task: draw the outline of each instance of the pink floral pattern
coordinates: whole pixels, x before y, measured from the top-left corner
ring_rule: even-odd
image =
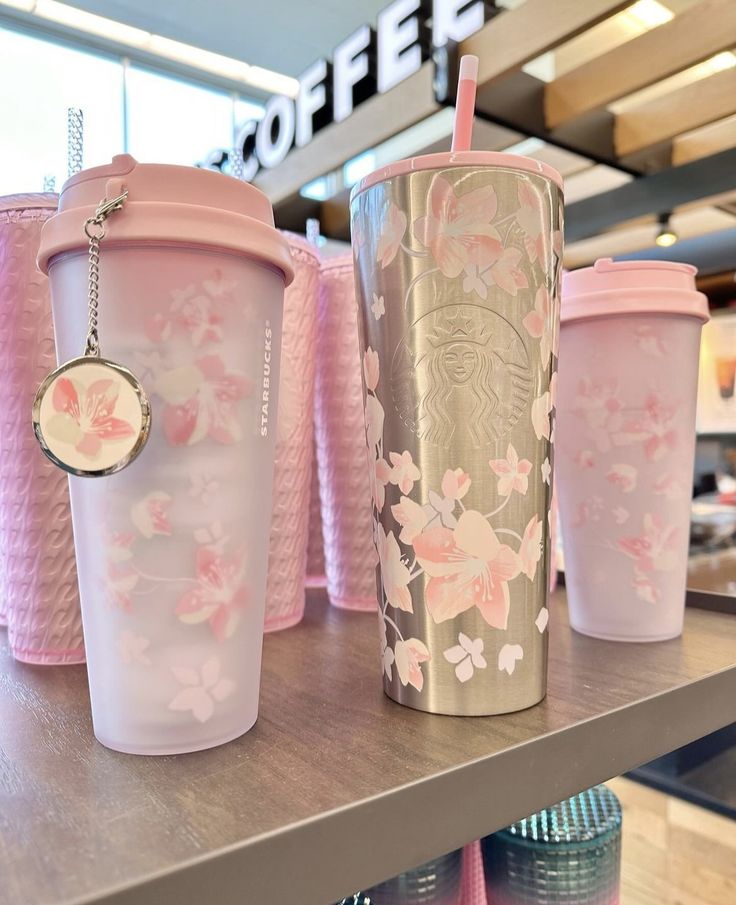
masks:
[[[529,335],[540,340],[540,351],[542,366],[547,368],[552,351],[555,316],[552,300],[546,287],[541,285],[535,295],[534,309],[524,317],[522,322]]]
[[[623,463],[616,463],[611,466],[606,474],[607,481],[615,486],[624,493],[631,493],[636,487],[638,474],[637,470],[634,466]]]
[[[475,293],[483,300],[487,300],[489,288],[495,285],[515,298],[519,290],[528,288],[528,279],[520,268],[522,253],[520,249],[512,247],[505,248],[499,241],[488,239],[468,252],[468,262],[464,266],[463,292]]]
[[[368,390],[374,392],[377,387],[379,379],[379,360],[378,353],[369,346],[363,357],[363,366],[365,383]]]
[[[522,539],[519,552],[520,570],[533,582],[536,575],[537,565],[541,558],[542,552],[542,545],[543,525],[536,513],[526,526]]]
[[[378,263],[385,269],[395,258],[405,234],[407,225],[406,214],[389,200],[384,207],[381,233],[378,240],[376,254]]]
[[[457,528],[453,531],[444,527],[429,527],[416,538],[413,544],[417,559],[429,578],[426,591],[426,605],[435,622],[442,622],[476,606],[487,623],[495,628],[506,629],[510,602],[508,583],[519,574],[521,567],[520,557],[508,546],[499,541],[493,529],[480,513],[466,510],[459,518]]]
[[[509,443],[505,459],[491,460],[489,464],[492,471],[499,476],[498,485],[498,493],[502,496],[508,496],[515,491],[523,495],[527,494],[529,478],[533,463],[526,459],[519,460],[517,452],[513,445]]]
[[[485,186],[460,196],[456,195],[453,187],[444,177],[438,175],[433,180],[429,193],[426,216],[416,219],[413,225],[414,235],[421,244],[429,249],[440,271],[449,278],[457,277],[469,261],[471,253],[488,240],[500,241],[499,232],[490,224],[497,211],[497,199],[493,186]]]
[[[131,520],[143,537],[149,539],[155,535],[171,536],[172,530],[167,511],[172,499],[170,495],[162,491],[156,491],[149,494],[131,507]]]
[[[415,538],[423,531],[429,520],[429,515],[423,507],[406,496],[402,496],[399,503],[391,507],[393,516],[402,528],[399,537],[400,541],[407,544],[413,544]]]
[[[167,371],[160,375],[155,384],[156,391],[166,404],[163,413],[164,432],[169,443],[174,446],[193,445],[207,438],[223,444],[234,444],[242,438],[242,429],[236,404],[251,394],[251,384],[241,373],[227,370],[221,356],[212,354],[197,359],[194,364]]]
[[[411,579],[409,568],[402,558],[400,548],[393,532],[386,534],[383,526],[379,524],[378,529],[378,554],[380,562],[383,588],[388,604],[396,608],[409,612],[413,612],[411,596],[408,586]]]
[[[678,436],[674,426],[677,413],[675,405],[667,404],[658,394],[650,393],[646,398],[641,412],[624,423],[621,432],[616,439],[620,445],[642,443],[646,457],[651,463],[660,461],[669,453],[678,447]]]
[[[394,652],[395,663],[402,686],[411,685],[419,692],[423,690],[424,678],[421,668],[421,664],[430,660],[430,654],[425,644],[417,638],[410,638],[406,640],[400,639],[396,641]]]
[[[573,408],[586,422],[589,437],[594,443],[599,452],[607,452],[612,446],[612,435],[621,430],[623,422],[622,405],[617,393],[617,380],[597,380],[585,377],[579,384],[578,394],[574,401]]]
[[[391,470],[389,479],[391,483],[397,485],[402,493],[406,495],[410,493],[416,481],[420,480],[421,476],[420,471],[414,463],[410,451],[405,451],[402,453],[390,452],[389,457],[391,464]]]
[[[92,461],[98,458],[105,442],[117,441],[135,435],[135,430],[129,422],[114,415],[119,393],[118,387],[113,379],[96,380],[88,386],[83,385],[80,381],[61,376],[53,383],[52,404],[56,414],[50,418],[45,429],[50,437],[73,445],[76,451]]]
[[[543,230],[544,218],[542,212],[542,201],[530,181],[521,180],[519,184],[518,191],[519,209],[516,215],[517,222],[524,234],[524,244],[530,261],[534,263],[538,259],[545,260],[546,250],[545,234]]]
[[[234,691],[236,686],[232,680],[221,676],[221,665],[218,657],[210,657],[197,669],[189,667],[172,667],[171,671],[174,677],[182,687],[168,705],[170,710],[189,712],[200,723],[207,722],[214,714],[216,705],[230,696]]]
[[[469,681],[474,674],[474,669],[486,669],[487,661],[483,655],[484,643],[482,638],[471,639],[461,631],[458,636],[458,644],[445,650],[443,654],[446,660],[455,666],[455,673],[458,680],[463,683]]]
[[[243,554],[227,559],[214,547],[199,547],[196,556],[196,578],[195,587],[182,596],[176,608],[176,613],[182,622],[193,625],[208,622],[216,639],[222,641],[233,636],[242,612],[248,604],[248,594],[245,584],[245,567]]]
[[[661,590],[657,584],[656,573],[668,572],[676,568],[678,559],[676,554],[678,529],[665,524],[663,519],[658,514],[648,513],[643,516],[641,535],[621,537],[618,541],[618,549],[634,561],[634,575],[631,584],[639,598],[649,603],[656,604],[661,598]]]

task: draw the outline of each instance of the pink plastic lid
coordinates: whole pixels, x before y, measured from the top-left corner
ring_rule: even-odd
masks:
[[[626,314],[657,313],[695,317],[705,322],[709,319],[707,297],[695,288],[696,267],[687,264],[664,261],[614,261],[608,257],[596,261],[593,266],[563,273],[561,322],[566,323],[587,318]]]
[[[114,198],[127,188],[128,197],[122,210],[112,215],[106,222],[106,247],[124,243],[185,244],[191,246],[210,248],[259,259],[283,272],[286,286],[293,280],[293,267],[287,241],[274,227],[273,212],[268,198],[254,186],[218,173],[192,167],[138,163],[131,155],[118,155],[107,165],[85,170],[70,178],[63,186],[57,214],[46,222],[42,231],[38,262],[39,268],[46,273],[52,258],[65,252],[85,250],[88,246],[83,226],[103,198]]]
[[[401,160],[379,169],[365,177],[353,187],[350,198],[351,202],[358,194],[383,181],[413,172],[431,169],[441,169],[451,167],[489,167],[509,169],[533,173],[545,177],[553,182],[561,189],[563,188],[562,178],[558,172],[548,165],[535,159],[506,153],[479,151],[463,151],[437,153]]]

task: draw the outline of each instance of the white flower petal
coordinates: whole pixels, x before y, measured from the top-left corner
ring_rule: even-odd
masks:
[[[467,656],[468,652],[460,645],[456,645],[444,651],[443,654],[447,661],[454,664],[459,662]]]
[[[457,677],[460,682],[465,682],[472,678],[474,671],[473,665],[469,656],[466,656],[455,668],[455,672]]]
[[[546,607],[542,607],[535,621],[535,625],[540,633],[544,632],[548,624],[549,618],[549,612]]]

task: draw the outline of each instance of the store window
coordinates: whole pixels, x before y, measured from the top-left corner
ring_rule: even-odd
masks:
[[[117,58],[94,53],[38,36],[34,36],[0,27],[0,82],[4,89],[0,96],[0,194],[42,191],[45,183],[53,182],[58,191],[67,177],[67,108],[80,107],[84,114],[84,167],[106,164],[116,154],[128,152],[141,161],[191,165],[201,162],[213,148],[230,148],[242,123],[263,116],[263,106],[236,94],[180,79]]]
[[[140,161],[188,165],[202,160],[215,147],[230,148],[233,142],[233,99],[231,95],[215,91],[131,65],[127,71],[126,80],[128,119],[128,151]]]
[[[0,127],[0,194],[41,191],[46,177],[54,178],[58,190],[66,177],[67,138],[66,133],[67,110],[71,105],[84,110],[84,166],[93,166],[107,161],[123,148],[123,71],[120,61],[103,57],[6,29],[0,29]]]

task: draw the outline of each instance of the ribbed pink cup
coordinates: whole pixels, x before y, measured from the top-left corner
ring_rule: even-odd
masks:
[[[57,210],[57,196],[49,194],[11,195],[0,200],[0,378],[3,388],[3,404],[0,410],[0,608],[8,627],[10,648],[17,659],[36,664],[64,664],[85,662],[67,478],[42,455],[33,436],[30,419],[32,401],[39,382],[56,364],[47,278],[37,270],[36,261],[42,224]]]
[[[323,262],[318,312],[318,332],[320,339],[320,353],[317,358],[315,416],[327,587],[331,603],[342,608],[358,610],[373,610],[377,607],[376,588],[376,558],[372,535],[371,494],[366,463],[365,428],[352,256],[343,256]]]
[[[657,261],[602,261],[564,276],[556,430],[556,474],[565,557],[566,584],[571,626],[581,633],[614,641],[657,641],[679,636],[683,625],[695,439],[695,411],[701,326],[708,318],[707,299],[695,289],[695,269],[688,265]]]
[[[285,291],[278,433],[275,464],[265,630],[274,631],[296,625],[303,616],[305,601],[305,581],[309,527],[309,509],[313,452],[315,350],[316,311],[319,282],[319,260],[312,246],[304,239],[292,234],[287,235],[294,266],[294,280]]]

